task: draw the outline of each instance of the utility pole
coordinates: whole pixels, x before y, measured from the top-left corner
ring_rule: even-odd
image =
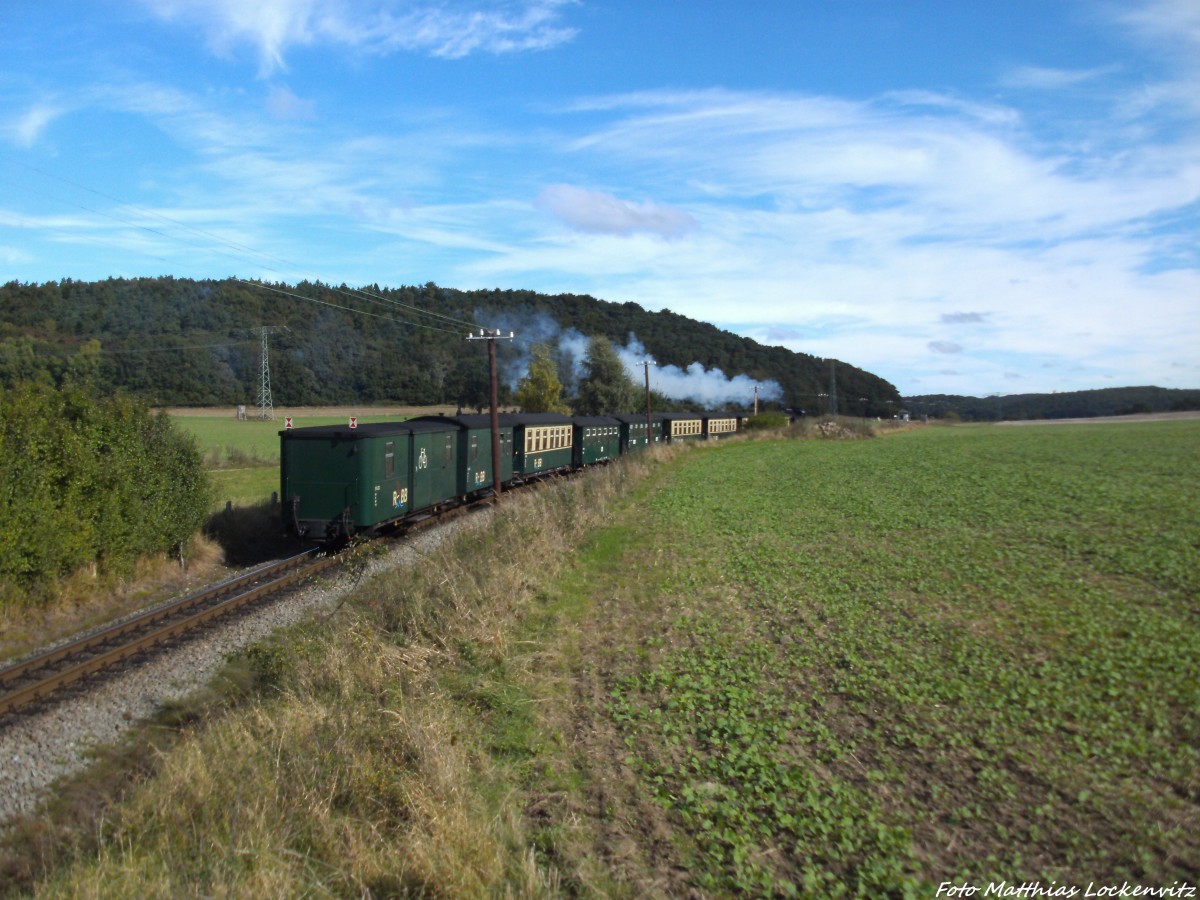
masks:
[[[838,410],[837,393],[837,389],[835,361],[830,359],[830,378],[829,401],[829,411],[830,415],[837,415]]]
[[[274,419],[274,414],[269,371],[268,344],[268,334],[273,331],[288,330],[286,326],[264,326],[261,329],[260,385],[258,404],[260,408],[260,419],[265,421]]]
[[[756,416],[759,414],[759,390],[757,385],[755,385],[754,390],[754,398],[753,415]]]
[[[478,335],[468,334],[467,340],[487,340],[488,346],[490,389],[490,401],[491,405],[490,418],[492,450],[492,472],[494,496],[499,501],[502,488],[500,476],[500,452],[498,406],[498,388],[496,346],[496,339],[513,339],[515,335],[511,331],[506,337],[497,330],[488,330],[480,329]]]
[[[647,431],[646,438],[648,450],[652,442],[652,413],[649,374],[649,366],[656,364],[651,358],[642,362],[645,372],[646,417]]]

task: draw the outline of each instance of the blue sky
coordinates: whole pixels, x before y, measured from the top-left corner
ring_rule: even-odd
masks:
[[[6,0],[0,7],[0,280],[100,279],[111,276],[246,277],[390,285],[417,284],[577,293],[679,312],[770,344],[857,364],[893,382],[904,393],[1017,393],[1145,384],[1200,388],[1200,2],[793,0],[515,0],[511,2],[348,0]]]

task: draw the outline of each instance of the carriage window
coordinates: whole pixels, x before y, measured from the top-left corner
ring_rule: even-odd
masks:
[[[394,477],[395,471],[395,463],[394,442],[385,442],[384,467],[384,477],[389,478]]]
[[[445,442],[445,452],[444,457],[446,466],[450,466],[452,459],[452,453],[453,435],[447,435]]]
[[[472,462],[477,461],[479,452],[478,447],[478,435],[472,435],[470,439],[470,457]]]

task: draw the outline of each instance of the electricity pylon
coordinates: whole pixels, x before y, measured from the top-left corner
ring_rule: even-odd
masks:
[[[260,419],[264,421],[273,420],[274,416],[273,402],[270,382],[268,336],[269,332],[288,330],[286,326],[261,326],[261,348],[260,387],[258,401],[258,405],[260,409]]]

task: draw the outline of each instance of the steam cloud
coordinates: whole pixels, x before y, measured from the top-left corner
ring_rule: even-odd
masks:
[[[720,369],[706,369],[700,362],[694,362],[684,369],[671,365],[651,367],[651,388],[675,400],[690,400],[708,407],[734,405],[752,408],[756,386],[760,401],[782,401],[782,390],[776,381],[759,381],[743,374],[729,377]],[[650,357],[638,339],[631,333],[626,348],[617,348],[617,354],[633,377],[640,383],[644,376],[641,363]]]
[[[650,388],[674,400],[688,400],[709,408],[727,405],[748,408],[752,406],[756,386],[760,401],[781,401],[784,393],[777,382],[756,380],[746,375],[727,376],[721,369],[707,369],[697,361],[684,369],[671,365],[650,367]],[[514,389],[527,372],[531,357],[529,348],[538,343],[548,345],[559,364],[560,376],[567,394],[575,393],[582,374],[589,338],[573,328],[565,330],[547,315],[510,316],[498,324],[502,331],[514,331],[520,339],[515,348],[520,354],[516,365],[507,368],[509,386]],[[614,348],[628,373],[638,386],[644,383],[643,362],[651,357],[636,335],[630,334],[624,347]]]

